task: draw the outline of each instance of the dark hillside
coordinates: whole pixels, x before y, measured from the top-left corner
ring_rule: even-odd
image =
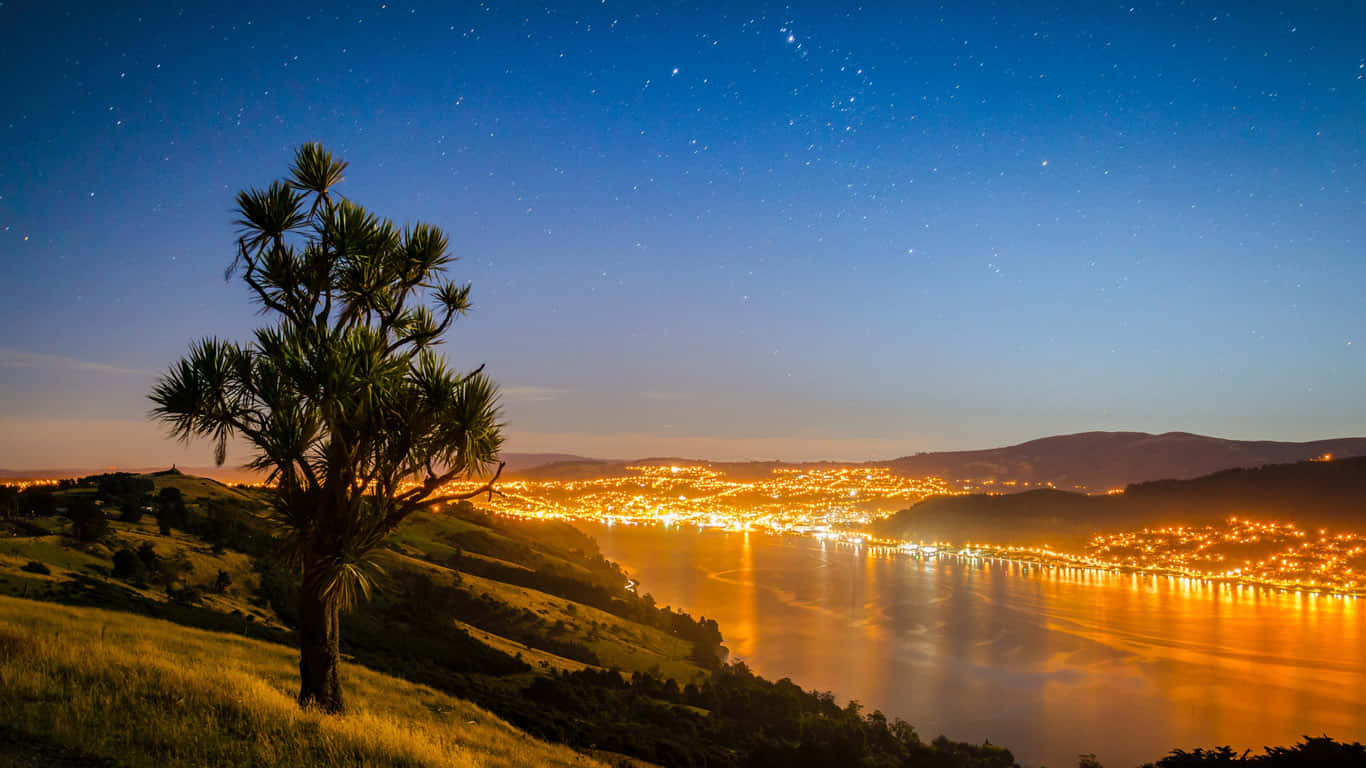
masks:
[[[930,498],[872,526],[878,535],[916,540],[945,540],[960,543],[975,541],[997,544],[1069,546],[1082,543],[1096,533],[1138,527],[1201,523],[1233,516],[1292,521],[1304,526],[1360,529],[1366,526],[1366,456],[1328,461],[1314,461],[1226,470],[1190,480],[1171,479],[1130,485],[1123,494],[1092,496],[1049,489],[1009,495],[976,495]]]
[[[1163,479],[1188,479],[1231,468],[1304,461],[1329,454],[1337,458],[1366,455],[1366,438],[1346,438],[1299,443],[1264,441],[1238,441],[1178,432],[1157,435],[1134,432],[1092,432],[1042,438],[1011,446],[983,450],[925,453],[879,463],[907,476],[934,475],[951,479],[993,480],[1040,483],[1051,482],[1059,489],[1103,492],[1135,483]]]

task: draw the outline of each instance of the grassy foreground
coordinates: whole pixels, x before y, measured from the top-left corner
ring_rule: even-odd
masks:
[[[0,597],[0,729],[31,736],[43,742],[131,766],[229,765],[242,766],[596,766],[602,764],[564,747],[540,742],[469,702],[354,665],[344,666],[349,714],[330,717],[296,707],[297,654],[287,647],[116,612]]]

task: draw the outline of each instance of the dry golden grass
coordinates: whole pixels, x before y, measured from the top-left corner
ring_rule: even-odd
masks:
[[[691,644],[662,630],[626,620],[598,609],[533,589],[461,572],[462,587],[477,595],[485,593],[501,603],[531,611],[549,622],[563,621],[567,631],[565,638],[583,643],[597,655],[603,667],[616,667],[629,672],[655,670],[683,684],[707,676],[708,672],[689,660],[692,649]],[[378,560],[385,569],[395,569],[399,566],[421,570],[448,580],[451,574],[450,569],[399,553],[385,551]],[[594,623],[599,627],[595,636],[591,630]]]
[[[564,747],[540,742],[468,702],[355,665],[344,666],[349,714],[333,717],[299,709],[295,703],[297,652],[287,647],[114,612],[0,597],[0,726],[136,768],[182,766],[596,766],[603,764]]]

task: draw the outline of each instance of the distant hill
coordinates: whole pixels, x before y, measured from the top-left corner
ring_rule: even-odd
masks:
[[[1015,445],[993,449],[926,453],[875,463],[907,476],[935,475],[949,479],[991,480],[1039,483],[1052,482],[1058,489],[1100,492],[1150,480],[1192,478],[1226,469],[1303,461],[1329,454],[1338,458],[1366,455],[1366,438],[1342,438],[1299,443],[1267,441],[1238,441],[1179,432],[1156,435],[1138,432],[1091,432],[1042,438]]]
[[[1307,442],[1239,441],[1179,432],[1156,435],[1138,432],[1092,432],[1041,438],[1016,445],[989,449],[925,453],[878,462],[797,462],[767,461],[725,462],[675,457],[650,457],[627,460],[591,458],[553,454],[512,454],[539,458],[509,463],[504,476],[530,480],[579,480],[630,475],[629,466],[683,464],[710,466],[736,480],[756,479],[770,475],[774,469],[852,466],[882,466],[909,477],[938,476],[948,479],[1042,484],[1050,482],[1058,489],[1096,493],[1158,479],[1187,479],[1226,469],[1303,461],[1329,454],[1338,458],[1366,455],[1366,438],[1342,438]],[[1002,484],[1001,491],[1015,490]]]
[[[26,480],[44,480],[82,477],[109,472],[122,472],[153,475],[168,471],[171,467],[167,465],[152,467],[136,467],[120,466],[47,468],[18,470],[0,469],[0,482]],[[182,465],[174,468],[184,474],[211,478],[223,483],[247,483],[258,482],[264,479],[264,475],[238,466],[226,465],[221,467],[209,466],[186,466]]]
[[[630,460],[610,460],[582,458],[545,464],[516,472],[512,476],[522,479],[542,481],[567,481],[624,476],[634,474],[629,468],[638,466],[701,465],[722,473],[731,479],[743,481],[770,477],[775,469],[786,468],[804,469],[820,467],[861,466],[865,464],[844,462],[803,462],[761,461],[728,462],[676,457],[647,457]],[[510,465],[504,476],[509,476]]]
[[[997,544],[1070,546],[1082,543],[1097,533],[1129,528],[1202,523],[1233,516],[1292,521],[1307,527],[1366,529],[1366,456],[1328,461],[1315,461],[1226,470],[1193,479],[1170,479],[1130,485],[1122,495],[1090,495],[1046,489],[1003,495],[976,495],[932,497],[871,526],[878,535],[914,540],[993,543]]]
[[[500,456],[500,460],[506,462],[504,474],[512,474],[533,468],[556,463],[587,461],[596,461],[598,460],[572,454],[556,453],[505,453]]]

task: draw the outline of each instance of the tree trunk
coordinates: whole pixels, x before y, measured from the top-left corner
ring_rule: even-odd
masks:
[[[319,579],[306,567],[299,597],[300,687],[299,700],[300,706],[315,706],[327,713],[341,713],[344,709],[340,675],[339,610],[333,602],[325,599],[317,585]]]

